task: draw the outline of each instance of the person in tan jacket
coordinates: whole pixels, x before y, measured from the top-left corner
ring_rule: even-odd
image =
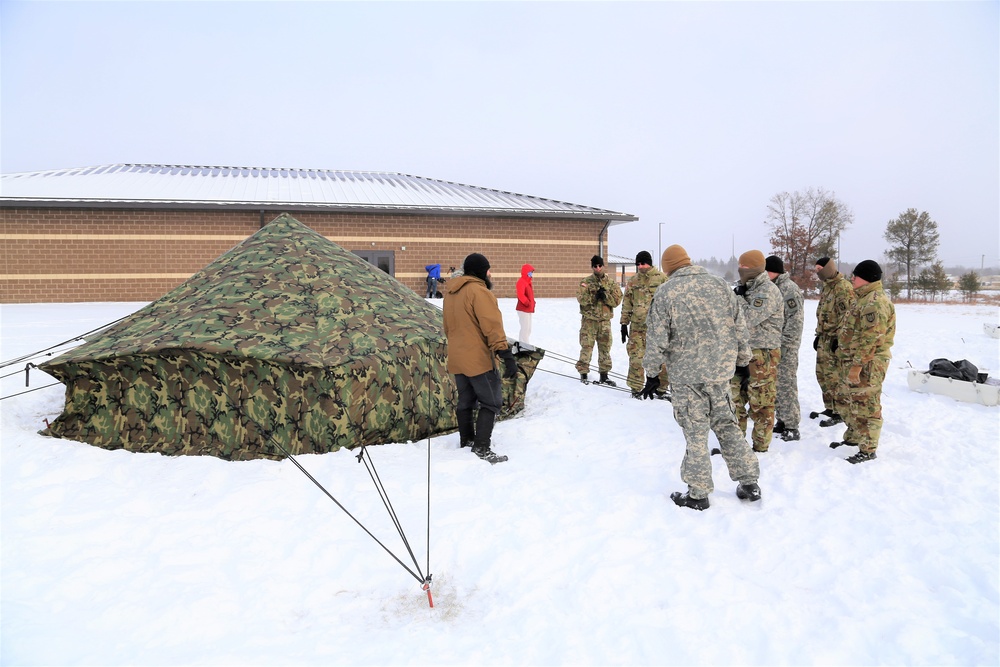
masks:
[[[470,446],[476,455],[493,464],[507,460],[507,456],[497,455],[491,448],[491,437],[496,417],[500,412],[502,404],[501,379],[496,367],[495,356],[499,355],[504,361],[504,377],[514,377],[517,372],[516,361],[509,347],[496,297],[493,293],[489,262],[483,254],[473,253],[464,260],[464,275],[448,281],[443,304],[444,331],[448,341],[448,372],[454,375],[458,393],[456,412],[461,447]]]

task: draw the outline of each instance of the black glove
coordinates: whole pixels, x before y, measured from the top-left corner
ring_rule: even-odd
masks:
[[[647,376],[646,383],[641,392],[642,399],[654,399],[656,389],[660,387],[660,382],[657,376]]]
[[[748,391],[749,381],[749,366],[737,366],[734,374],[740,378],[741,391]]]
[[[820,338],[817,334],[814,339],[813,346],[814,350],[818,350]]]
[[[839,342],[837,337],[833,337],[835,338],[832,338],[830,346],[831,352],[836,352],[839,346]]]
[[[734,293],[738,296],[744,296],[747,291],[747,284],[741,284],[734,288]]]
[[[500,351],[499,354],[504,364],[504,370],[503,377],[506,379],[515,378],[517,374],[518,368],[516,361],[512,352],[508,347],[507,349]]]
[[[606,292],[605,288],[601,287],[599,287],[596,292],[595,294],[596,298],[601,300],[605,300],[606,296]]]
[[[628,336],[628,324],[621,324],[621,335],[623,344],[627,342]]]

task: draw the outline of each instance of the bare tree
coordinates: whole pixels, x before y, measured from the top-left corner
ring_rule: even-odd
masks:
[[[891,244],[887,251],[887,255],[905,269],[907,278],[907,298],[910,298],[915,271],[920,266],[935,260],[939,242],[938,226],[926,211],[917,213],[916,209],[910,208],[895,219],[889,221],[883,238]]]
[[[809,188],[804,192],[783,192],[773,196],[768,205],[768,213],[765,222],[771,230],[772,253],[782,257],[793,281],[804,289],[811,288],[813,279],[810,270],[819,256],[835,256],[836,239],[853,221],[853,215],[849,208],[832,193],[820,188]]]

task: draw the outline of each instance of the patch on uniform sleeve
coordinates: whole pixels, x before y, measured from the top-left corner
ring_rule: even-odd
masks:
[[[751,305],[755,308],[762,308],[765,302],[764,298],[759,297],[755,297],[757,298],[754,298]]]
[[[874,312],[869,312],[864,314],[864,316],[866,320],[869,324],[873,324],[876,320],[877,314]]]
[[[786,300],[786,304],[788,308],[793,310],[798,307],[797,306],[796,300],[794,298],[790,298]]]

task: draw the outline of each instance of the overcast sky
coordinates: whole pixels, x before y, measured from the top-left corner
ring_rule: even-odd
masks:
[[[0,2],[0,170],[6,173],[117,163],[287,167],[393,171],[629,212],[640,220],[611,228],[611,253],[627,256],[681,242],[695,259],[770,248],[764,222],[768,200],[777,193],[822,186],[852,208],[856,220],[841,240],[841,256],[848,260],[883,257],[885,224],[908,208],[927,211],[940,227],[942,260],[973,268],[1000,264],[1000,19],[997,2],[641,2],[540,3],[416,2]]]

